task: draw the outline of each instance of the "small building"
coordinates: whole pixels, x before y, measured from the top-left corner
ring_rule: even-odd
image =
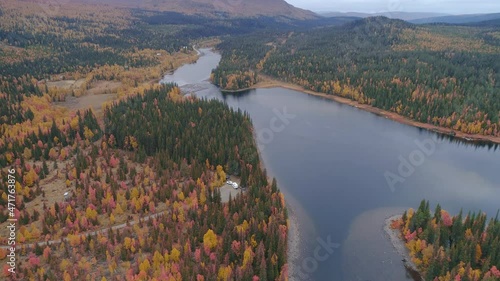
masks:
[[[71,199],[72,195],[73,195],[71,191],[68,191],[64,193],[64,199],[65,201],[69,201]]]

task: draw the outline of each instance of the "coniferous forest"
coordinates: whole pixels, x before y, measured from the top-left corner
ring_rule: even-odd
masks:
[[[303,32],[293,32],[283,40],[270,37],[257,39],[253,38],[233,40],[233,49],[229,51],[227,43],[221,44],[224,65],[235,61],[239,69],[225,72],[237,74],[260,68],[261,72],[277,79],[299,85],[308,90],[343,97],[378,108],[394,112],[413,120],[472,134],[479,134],[498,137],[500,133],[500,63],[500,43],[496,26],[464,26],[430,25],[419,26],[399,20],[392,20],[382,17],[358,20],[341,26],[319,28]],[[214,71],[215,83],[229,81],[219,76],[224,67]],[[262,43],[266,39],[274,43],[275,49],[266,54],[270,44]],[[227,83],[219,83],[220,87],[227,88]]]
[[[16,220],[16,275],[9,271],[6,263],[2,263],[1,280],[214,280],[289,281],[288,246],[291,225],[284,197],[275,180],[269,179],[260,159],[249,114],[232,108],[220,101],[199,99],[185,93],[175,84],[160,84],[161,77],[183,65],[196,62],[199,56],[196,48],[215,47],[223,57],[210,76],[211,82],[223,90],[234,91],[250,88],[270,77],[314,91],[343,97],[418,121],[466,133],[500,137],[500,35],[497,21],[466,25],[417,25],[381,17],[361,19],[347,17],[318,19],[313,13],[299,11],[306,18],[293,18],[288,15],[241,18],[228,12],[203,14],[172,12],[190,10],[182,0],[176,10],[156,9],[163,1],[148,2],[147,9],[122,5],[65,1],[58,11],[47,12],[38,0],[0,1],[0,262],[10,259],[8,224]],[[463,213],[453,217],[438,206],[433,214],[424,200],[417,211],[410,210],[392,224],[404,240],[414,263],[426,280],[440,281],[459,280],[482,281],[500,280],[500,227],[498,216],[488,219],[485,214]],[[240,188],[226,197],[222,196],[229,179],[237,179]]]
[[[457,215],[453,216],[441,208],[439,203],[433,213],[429,207],[429,202],[422,201],[417,211],[410,209],[404,213],[401,219],[392,222],[392,227],[400,231],[412,258],[412,262],[417,266],[425,280],[445,281],[450,280],[471,280],[492,281],[500,279],[500,272],[498,268],[500,264],[500,221],[497,213],[496,217],[488,219],[485,213],[467,213],[466,215],[461,212]]]
[[[248,115],[234,110],[219,102],[184,98],[176,85],[159,86],[157,79],[167,71],[195,60],[197,56],[192,46],[208,37],[248,32],[282,24],[272,19],[231,19],[223,20],[165,12],[73,4],[56,16],[46,16],[29,4],[10,1],[0,6],[0,142],[0,224],[5,225],[12,216],[18,220],[17,242],[24,247],[18,249],[19,259],[15,277],[3,266],[2,277],[18,280],[204,280],[285,280],[287,276],[287,217],[284,198],[274,181],[270,181],[261,166]],[[84,99],[99,95],[114,95],[115,100],[102,104],[102,113],[86,108],[76,111],[67,100]],[[226,182],[226,175],[237,177],[246,191],[223,201],[218,188]],[[9,170],[15,177],[15,202],[9,196]],[[8,230],[2,226],[0,244],[7,245]],[[0,260],[5,261],[9,251],[4,246],[0,250]],[[107,90],[99,92],[103,84]]]
[[[28,252],[29,262],[21,264],[18,278],[66,279],[74,273],[80,276],[97,276],[115,279],[120,276],[127,279],[188,280],[250,280],[257,277],[261,280],[284,280],[286,275],[287,221],[284,198],[278,189],[275,181],[269,183],[265,172],[261,168],[248,116],[219,102],[193,99],[179,100],[179,89],[172,84],[153,88],[125,99],[108,108],[105,113],[105,134],[101,141],[94,142],[99,136],[88,129],[93,127],[92,116],[87,114],[75,117],[76,131],[68,123],[68,132],[60,132],[56,127],[32,140],[29,136],[24,146],[34,142],[35,151],[41,150],[42,164],[32,166],[27,162],[35,155],[14,156],[16,170],[24,182],[18,201],[21,206],[46,197],[45,190],[39,183],[46,175],[53,176],[57,169],[54,165],[64,165],[66,185],[75,187],[71,199],[49,205],[45,203],[40,211],[24,209],[17,215],[22,225],[20,240],[27,242],[51,238],[66,237],[63,243],[56,243],[50,246],[35,244]],[[246,192],[222,203],[218,188],[226,179],[225,172],[240,176]],[[89,231],[101,229],[109,223],[130,221],[133,216],[143,217],[138,223],[97,235],[85,235]],[[50,140],[51,138],[72,140],[75,145],[68,147]],[[8,217],[6,208],[2,214],[2,222]],[[106,266],[99,265],[99,261],[106,261]],[[7,253],[2,249],[0,253],[3,257]],[[43,156],[47,152],[47,161]]]

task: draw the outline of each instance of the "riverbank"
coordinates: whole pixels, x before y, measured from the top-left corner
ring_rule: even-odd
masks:
[[[393,243],[389,238],[385,228],[387,218],[391,217],[395,214],[402,214],[408,207],[383,207],[367,210],[358,214],[351,220],[345,240],[341,243],[342,258],[341,262],[342,268],[342,280],[372,280],[376,276],[376,280],[393,281],[420,281],[419,276],[406,266],[400,253],[393,245]],[[396,232],[395,238],[399,238]]]
[[[230,91],[220,90],[229,93],[237,93],[253,89],[266,88],[273,88],[278,87],[301,92],[311,95],[326,98],[344,104],[367,111],[394,121],[404,124],[428,130],[452,137],[461,139],[465,141],[474,142],[490,142],[500,144],[500,137],[488,136],[477,134],[469,134],[449,128],[441,127],[433,125],[412,120],[396,113],[381,109],[368,105],[359,103],[349,99],[338,96],[326,94],[305,89],[298,85],[281,81],[265,75],[259,74],[259,77],[261,81],[248,88],[234,91]]]
[[[285,197],[285,202],[288,213],[287,226],[288,230],[287,245],[287,261],[288,281],[303,281],[298,276],[298,272],[302,250],[304,246],[301,242],[302,241],[301,236],[305,236],[303,232],[308,228],[310,232],[314,232],[314,226],[311,225],[306,228],[301,226],[300,222],[311,221],[307,216],[296,199],[291,196],[291,194],[287,194],[278,181],[278,187]],[[254,143],[257,148],[260,169],[267,172],[269,182],[272,182],[272,172],[265,167],[263,154],[257,142],[258,138],[253,127],[253,135]],[[308,237],[313,237],[310,233]]]
[[[293,211],[293,209],[287,206],[289,215],[288,222],[288,250],[287,254],[288,276],[288,280],[293,281],[300,281],[296,276],[297,269],[296,266],[300,258],[301,251],[300,242],[300,230],[299,223],[297,217]]]
[[[404,242],[400,236],[400,232],[392,228],[391,225],[393,221],[401,219],[402,215],[395,215],[390,217],[385,220],[384,229],[385,233],[388,235],[391,242],[393,246],[400,255],[405,266],[415,280],[425,281],[421,276],[416,265],[413,262]]]

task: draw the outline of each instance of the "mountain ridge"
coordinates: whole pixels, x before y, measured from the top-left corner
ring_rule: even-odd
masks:
[[[358,17],[362,18],[382,16],[393,19],[399,19],[409,21],[423,18],[427,18],[445,16],[449,16],[449,14],[441,13],[419,12],[401,12],[395,11],[391,12],[389,11],[387,12],[371,13],[349,12],[330,12],[318,13],[322,16],[327,17]]]
[[[279,17],[302,20],[319,18],[319,16],[313,12],[295,7],[283,0],[216,0],[212,1],[208,0],[111,0],[65,0],[61,5],[62,7],[65,3],[72,4],[92,4],[107,5],[125,8],[130,8],[157,11],[168,11],[191,15],[198,14],[206,16],[225,17],[255,17],[264,16]],[[25,2],[42,3],[52,5],[54,1],[46,0],[20,0]]]
[[[455,15],[439,17],[435,17],[425,18],[413,20],[410,22],[418,24],[437,23],[460,24],[472,23],[500,19],[500,13],[492,13],[488,14],[473,14]]]

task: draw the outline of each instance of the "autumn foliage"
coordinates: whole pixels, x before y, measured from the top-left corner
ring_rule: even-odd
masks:
[[[498,269],[500,265],[500,223],[498,216],[488,221],[485,214],[468,213],[464,218],[462,212],[456,216],[452,216],[438,205],[432,215],[429,209],[429,203],[423,200],[417,211],[411,209],[404,213],[401,220],[393,222],[393,228],[399,229],[412,258],[412,262],[418,267],[425,280],[442,281],[458,280],[479,281],[489,281],[500,280],[500,273]]]
[[[35,141],[35,148],[41,146],[59,163],[57,168],[52,167],[53,160],[48,159],[48,177],[60,181],[64,179],[72,194],[68,201],[61,198],[54,204],[43,204],[43,212],[35,213],[20,207],[19,217],[24,226],[20,231],[20,241],[28,245],[22,254],[26,261],[20,264],[18,279],[53,280],[57,279],[126,280],[285,280],[287,237],[287,217],[283,198],[274,181],[269,183],[265,172],[261,170],[251,131],[251,123],[245,114],[236,112],[219,102],[190,99],[180,102],[169,99],[169,93],[178,89],[172,85],[166,85],[118,102],[106,111],[106,134],[95,142],[89,142],[79,136],[80,123],[85,136],[85,114],[73,125],[69,121],[67,132],[56,131],[62,139],[68,134],[74,134],[76,145],[49,147],[44,139]],[[225,202],[221,201],[218,185],[225,177],[225,170],[240,176],[248,191]],[[45,188],[36,185],[49,179],[39,179],[43,169],[40,159],[28,168],[33,174],[33,186],[25,195],[19,196],[20,203],[42,197]],[[159,142],[150,142],[147,135],[169,132],[173,142],[182,142],[183,146]],[[116,122],[115,118],[141,120],[141,115],[148,115],[152,127],[145,126],[144,122]],[[14,164],[18,171],[27,171],[27,160],[18,159]],[[38,241],[51,240],[62,241],[62,243],[46,244],[28,244]],[[172,129],[184,122],[193,122],[197,126],[182,126],[183,130]],[[119,229],[110,229],[109,226],[123,224]],[[230,138],[231,133],[237,133],[238,137]]]

